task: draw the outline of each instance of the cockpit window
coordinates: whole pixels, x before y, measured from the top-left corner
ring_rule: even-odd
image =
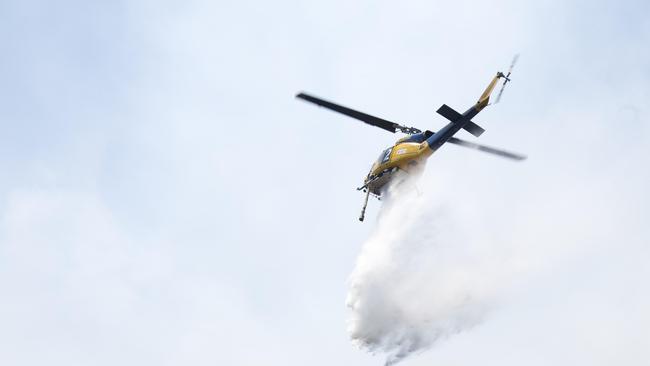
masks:
[[[390,160],[390,156],[392,149],[392,147],[383,151],[380,155],[378,159],[378,163],[381,164],[388,162],[389,158]]]

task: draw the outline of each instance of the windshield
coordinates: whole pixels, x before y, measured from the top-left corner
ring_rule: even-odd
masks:
[[[392,147],[382,151],[377,161],[379,165],[387,162],[390,158],[390,154],[392,150]]]

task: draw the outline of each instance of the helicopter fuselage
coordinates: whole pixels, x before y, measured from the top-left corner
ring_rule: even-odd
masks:
[[[426,140],[425,135],[434,135],[429,131],[409,136],[397,141],[395,145],[381,152],[380,156],[373,164],[369,173],[366,177],[364,184],[371,193],[377,196],[381,196],[382,192],[398,171],[402,171],[409,176],[416,176],[422,173],[427,159],[433,152],[423,142]]]

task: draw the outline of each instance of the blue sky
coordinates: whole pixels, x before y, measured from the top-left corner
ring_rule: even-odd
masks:
[[[383,361],[351,347],[345,330],[347,282],[362,244],[372,230],[377,204],[371,203],[369,221],[361,225],[355,219],[362,199],[355,190],[380,150],[397,137],[294,100],[295,92],[305,90],[376,115],[423,128],[437,129],[445,122],[434,113],[442,102],[461,110],[475,101],[495,71],[506,68],[514,52],[522,55],[502,102],[476,118],[487,130],[480,142],[528,153],[528,162],[515,164],[450,146],[434,155],[422,182],[440,204],[467,206],[492,239],[523,255],[528,269],[502,299],[502,305],[478,328],[450,339],[404,364],[522,364],[610,364],[614,361],[640,364],[649,359],[650,294],[646,285],[649,232],[645,224],[650,200],[648,185],[650,70],[648,3],[643,1],[455,2],[374,2],[140,1],[95,3],[81,2],[6,1],[0,4],[1,76],[0,195],[0,360],[9,365],[199,364],[377,364]]]

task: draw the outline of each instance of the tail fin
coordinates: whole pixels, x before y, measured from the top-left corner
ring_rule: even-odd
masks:
[[[505,77],[504,73],[498,72],[487,87],[483,93],[479,98],[478,102],[476,103],[475,107],[479,112],[488,105],[490,97],[500,78]]]

